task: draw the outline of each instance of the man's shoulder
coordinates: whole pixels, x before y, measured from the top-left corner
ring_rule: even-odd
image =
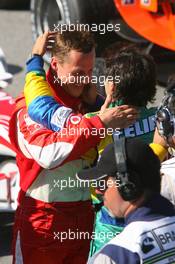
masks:
[[[105,245],[100,252],[96,255],[94,259],[98,259],[98,256],[101,254],[106,256],[110,259],[116,263],[122,263],[133,264],[140,263],[140,259],[153,259],[157,254],[166,259],[166,256],[161,256],[162,252],[157,241],[159,234],[168,232],[171,233],[171,230],[174,230],[174,225],[175,218],[174,216],[170,217],[163,217],[159,219],[154,219],[150,213],[150,219],[146,221],[134,221],[127,225],[122,232]],[[171,248],[174,248],[175,241],[172,239]]]
[[[111,264],[116,263],[114,264],[122,263],[133,264],[140,263],[140,259],[138,254],[134,252],[133,252],[126,248],[118,245],[115,245],[111,243],[109,243],[102,249],[95,259],[93,263],[96,264],[100,264],[104,262],[106,264],[106,263]]]

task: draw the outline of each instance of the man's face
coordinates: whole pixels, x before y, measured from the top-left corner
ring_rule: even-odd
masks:
[[[112,214],[113,215],[116,217],[118,217],[122,218],[124,215],[124,207],[126,202],[123,200],[119,193],[118,188],[118,184],[119,184],[115,177],[109,177],[107,180],[107,187],[103,195],[104,195],[104,204]]]
[[[84,88],[86,87],[85,84],[87,84],[91,81],[92,73],[95,57],[95,49],[92,50],[92,51],[86,54],[75,50],[71,50],[67,55],[65,58],[63,63],[59,62],[58,58],[54,57],[52,59],[51,64],[52,66],[54,61],[54,68],[57,74],[57,76],[62,82],[62,86],[65,91],[70,95],[74,97],[80,97],[83,92]]]

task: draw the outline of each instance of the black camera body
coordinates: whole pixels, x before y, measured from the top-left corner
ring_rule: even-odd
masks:
[[[162,102],[157,111],[156,116],[156,122],[158,131],[160,135],[164,137],[167,141],[174,136],[175,136],[175,82],[171,82],[168,86],[166,94],[162,101]]]

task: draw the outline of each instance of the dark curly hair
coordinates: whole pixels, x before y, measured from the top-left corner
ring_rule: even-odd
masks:
[[[112,76],[113,80],[116,80],[115,77],[120,75],[120,82],[116,84],[117,88],[117,92],[116,96],[118,100],[122,99],[123,103],[132,105],[140,107],[146,106],[150,102],[154,102],[154,98],[156,93],[156,68],[155,63],[153,59],[150,55],[145,54],[141,51],[137,49],[128,48],[128,49],[121,50],[113,60],[110,60],[110,64],[108,61],[108,67],[106,72],[107,76]]]

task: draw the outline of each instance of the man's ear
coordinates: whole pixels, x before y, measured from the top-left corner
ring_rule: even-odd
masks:
[[[56,57],[52,57],[51,60],[50,64],[52,69],[56,72],[58,71],[58,59]]]

